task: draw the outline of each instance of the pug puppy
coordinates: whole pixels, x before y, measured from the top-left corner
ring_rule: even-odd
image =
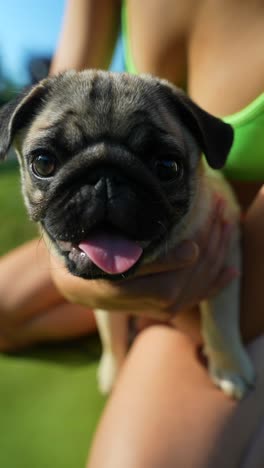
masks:
[[[80,72],[71,71],[45,79],[23,93],[14,101],[2,108],[0,114],[0,155],[3,159],[12,143],[15,147],[20,164],[23,196],[30,218],[39,224],[40,230],[53,252],[63,260],[70,273],[85,279],[123,280],[134,274],[140,265],[153,261],[184,239],[191,238],[208,221],[215,193],[228,200],[225,217],[238,225],[225,264],[240,267],[239,229],[239,209],[228,185],[217,170],[224,165],[233,140],[232,128],[200,108],[181,91],[167,82],[147,75],[137,76],[91,70]],[[254,382],[254,370],[242,344],[239,331],[239,279],[236,279],[213,298],[201,304],[202,316],[202,329],[211,378],[226,394],[238,399],[243,397]],[[99,369],[99,385],[103,392],[109,392],[127,352],[128,317],[97,310],[96,314],[103,345],[103,353]]]

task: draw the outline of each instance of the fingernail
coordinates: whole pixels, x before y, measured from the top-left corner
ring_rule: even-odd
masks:
[[[226,203],[224,199],[218,196],[216,197],[215,198],[215,203],[214,208],[212,212],[212,218],[215,219],[219,219],[222,215],[226,205]]]

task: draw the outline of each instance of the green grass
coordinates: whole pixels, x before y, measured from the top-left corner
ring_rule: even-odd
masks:
[[[96,383],[96,370],[100,349],[97,335],[69,343],[41,346],[16,355],[0,354],[0,413],[1,417],[0,436],[0,468],[79,468],[84,467],[92,436],[105,401],[98,393]],[[5,164],[0,167],[0,253],[2,254],[36,235],[36,228],[27,219],[21,196],[18,168],[14,162]],[[12,295],[12,283],[7,293]]]
[[[3,164],[0,168],[0,249],[0,255],[1,255],[12,248],[36,236],[37,230],[33,223],[28,220],[22,199],[18,166],[15,162]]]

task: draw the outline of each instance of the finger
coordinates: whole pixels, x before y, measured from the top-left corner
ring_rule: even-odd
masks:
[[[182,292],[182,297],[185,297],[185,287],[189,291],[192,284],[196,284],[198,285],[202,283],[204,284],[204,289],[207,289],[211,282],[212,274],[212,270],[216,268],[214,264],[218,255],[218,250],[221,237],[222,225],[217,216],[210,221],[210,233],[207,237],[207,242],[203,247],[201,251],[199,259],[195,267],[192,268],[189,272],[189,277],[186,282],[186,285]]]
[[[234,225],[223,222],[215,226],[214,238],[204,256],[204,262],[200,266],[200,270],[199,274],[204,275],[208,280],[204,283],[205,287],[201,289],[202,299],[204,299],[220,291],[222,287],[226,286],[228,281],[228,275],[223,277],[223,284],[219,279],[228,269],[226,265],[227,252],[230,248],[231,240],[233,236]]]
[[[214,296],[222,289],[223,289],[229,285],[232,281],[241,276],[241,274],[237,269],[230,267],[232,268],[225,268],[221,270],[214,282],[209,293],[209,297],[213,297]]]
[[[232,267],[227,267],[224,265],[228,249],[230,248],[230,243],[233,235],[234,225],[223,222],[218,233],[215,233],[215,238],[208,250],[205,262],[201,265],[200,270],[197,274],[201,275],[204,268],[204,275],[207,271],[208,282],[203,291],[201,288],[201,300],[202,300],[215,295],[222,289],[227,286],[230,282],[240,274],[238,270]],[[216,226],[216,231],[220,227]]]
[[[202,253],[202,257],[206,263],[210,264],[215,260],[218,255],[218,249],[220,245],[221,241],[222,228],[222,224],[221,220],[217,217],[215,217],[215,218],[211,224],[210,231],[208,235],[207,241],[203,249]]]
[[[182,242],[176,247],[168,251],[166,255],[155,261],[149,264],[144,265],[143,264],[138,273],[138,276],[155,273],[159,273],[177,270],[192,265],[197,259],[199,255],[199,248],[196,242],[189,240],[187,240]]]
[[[221,222],[226,203],[223,199],[218,196],[213,197],[215,198],[211,212],[206,223],[206,226],[201,229],[198,233],[195,239],[195,240],[200,248],[201,252],[204,248],[207,248],[208,240],[213,230],[217,226],[216,222]]]
[[[120,285],[115,284],[115,288],[121,288],[117,292],[117,297],[124,297],[129,298],[130,308],[132,310],[133,300],[138,307],[139,298],[142,298],[140,309],[143,310],[154,308],[161,311],[165,310],[177,295],[182,286],[182,277],[183,275],[182,270],[178,272],[176,271],[157,273],[153,275],[147,275],[131,279],[119,284]]]
[[[229,248],[234,226],[222,221],[217,215],[211,223],[211,231],[209,234],[206,245],[203,249],[200,256],[200,260],[193,272],[193,275],[198,281],[199,275],[204,275],[208,279],[204,283],[206,287],[209,287],[214,281],[219,272],[223,267],[226,257],[227,251]],[[220,208],[220,214],[221,212],[223,208]]]
[[[232,238],[233,238],[234,231],[235,225],[228,223],[222,223],[219,240],[218,244],[215,245],[215,251],[211,253],[211,259],[212,279],[212,283],[219,273],[222,269],[227,257],[228,252],[230,248]]]
[[[221,198],[217,198],[210,216],[207,229],[203,233],[201,236],[201,252],[197,251],[196,262],[197,260],[196,266],[192,263],[185,268],[178,276],[175,276],[174,292],[168,291],[167,302],[168,305],[167,310],[173,308],[174,313],[189,302],[189,298],[193,295],[194,304],[198,296],[191,291],[197,291],[202,294],[206,293],[211,283],[206,281],[209,271],[209,276],[213,274],[213,280],[215,280],[216,271],[218,273],[218,265],[216,270],[215,265],[215,260],[218,255],[218,248],[226,243],[221,241],[222,233],[222,217],[225,206],[225,202]],[[201,279],[204,283],[204,288],[201,284]],[[221,263],[223,263],[223,259],[221,254]],[[170,297],[173,301],[169,300]],[[204,275],[207,275],[205,279]]]
[[[200,295],[207,292],[211,284],[211,282],[205,280],[204,275],[211,277],[213,268],[215,268],[215,259],[217,255],[218,248],[221,242],[222,228],[222,222],[220,217],[224,207],[222,200],[219,200],[211,218],[210,217],[209,227],[207,231],[207,238],[209,234],[209,242],[204,240],[204,247],[203,258],[197,259],[199,252],[197,244],[193,243],[196,254],[197,266],[193,265],[194,261],[180,270],[177,275],[177,271],[173,271],[173,279],[174,283],[172,286],[170,276],[164,272],[168,272],[168,264],[175,270],[175,263],[172,262],[168,263],[164,262],[157,266],[156,268],[160,267],[160,273],[164,271],[163,275],[156,274],[151,276],[152,279],[151,290],[155,305],[159,304],[162,309],[167,311],[173,309],[174,314],[189,302],[190,296],[194,301],[199,297],[192,292],[198,290]],[[134,286],[143,288],[145,295],[149,287],[149,277],[144,277],[141,282],[130,284],[130,288]],[[184,242],[190,245],[191,241]],[[201,278],[205,285],[201,284]],[[128,293],[132,294],[132,288]],[[165,259],[169,262],[171,259]],[[215,281],[215,273],[213,279]]]
[[[208,278],[214,279],[215,275],[218,273],[220,266],[222,267],[226,257],[226,253],[227,245],[229,241],[228,234],[230,233],[230,229],[228,230],[229,225],[225,225],[225,227],[220,219],[215,218],[214,222],[213,222],[211,227],[211,231],[208,238],[207,244],[202,251],[200,264],[198,264],[198,269],[206,274]]]
[[[221,288],[221,283],[219,278],[219,272],[223,270],[223,266],[226,256],[227,249],[229,248],[233,226],[223,222],[217,216],[210,222],[211,230],[211,234],[208,239],[206,248],[205,246],[196,265],[196,266],[189,270],[189,273],[186,269],[187,276],[180,278],[184,281],[177,297],[177,307],[182,308],[191,296],[198,302],[205,299],[214,292],[214,293]],[[228,277],[224,277],[223,280],[224,285],[228,281]]]

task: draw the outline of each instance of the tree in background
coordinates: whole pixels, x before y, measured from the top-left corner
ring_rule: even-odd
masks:
[[[6,103],[16,95],[19,90],[18,86],[15,84],[13,80],[6,75],[3,69],[1,57],[0,55],[0,106],[1,106]]]

